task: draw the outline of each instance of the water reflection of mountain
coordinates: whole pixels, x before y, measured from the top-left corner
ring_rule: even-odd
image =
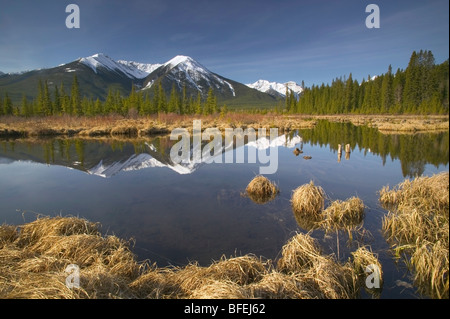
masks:
[[[190,152],[191,156],[189,162],[177,164],[173,162],[170,156],[170,150],[177,141],[171,141],[168,135],[146,140],[125,141],[109,140],[60,139],[18,142],[12,141],[0,141],[0,163],[11,163],[15,161],[28,161],[53,165],[59,165],[84,171],[89,174],[107,178],[111,177],[121,172],[138,170],[151,167],[168,168],[180,174],[189,174],[194,172],[209,159],[215,156],[221,156],[226,152],[234,150],[239,143],[223,144],[219,154],[202,154],[202,163],[194,162],[192,156],[194,150],[192,140]],[[292,148],[301,143],[301,136],[292,136],[282,135],[272,141],[264,136],[254,142],[241,141],[248,147],[253,147],[257,149],[266,149],[270,147],[285,147]],[[203,141],[200,148],[204,149],[208,141]]]
[[[413,177],[421,175],[424,171],[426,164],[431,164],[436,166],[443,165],[447,165],[449,161],[449,132],[437,133],[429,133],[397,135],[389,135],[381,134],[376,128],[372,128],[365,126],[355,126],[349,123],[333,123],[326,121],[319,121],[313,130],[301,130],[297,133],[302,137],[304,142],[314,145],[328,145],[333,150],[337,151],[339,144],[343,145],[350,144],[351,150],[355,150],[357,147],[366,154],[370,152],[381,157],[384,165],[389,156],[392,160],[397,159],[401,162],[402,173],[404,177]]]
[[[174,164],[170,157],[170,151],[175,142],[170,140],[169,136],[160,136],[144,140],[104,140],[58,139],[14,141],[0,141],[0,164],[5,164],[17,161],[29,161],[64,166],[81,170],[87,173],[103,177],[110,177],[120,172],[135,170],[151,167],[168,168],[180,174],[189,174],[197,170],[203,163],[195,163],[191,160],[186,163]],[[411,177],[423,174],[426,164],[439,165],[447,165],[449,161],[449,133],[402,135],[384,135],[374,128],[343,123],[332,123],[325,121],[319,121],[314,129],[301,130],[287,135],[282,135],[272,141],[267,138],[261,138],[249,143],[245,141],[246,147],[254,147],[258,149],[266,149],[270,147],[285,147],[290,148],[301,147],[301,143],[306,143],[323,146],[328,145],[333,150],[337,152],[339,144],[344,145],[349,144],[352,152],[357,148],[365,154],[370,152],[381,157],[384,165],[388,158],[400,160],[403,175]],[[236,144],[226,146],[223,140],[221,154],[236,149]],[[208,141],[203,141],[202,149]],[[191,157],[193,151],[191,142]]]

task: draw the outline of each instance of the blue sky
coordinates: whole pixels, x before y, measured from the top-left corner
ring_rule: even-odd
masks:
[[[353,77],[359,80],[366,76],[385,73],[390,63],[394,70],[406,67],[413,50],[432,50],[438,64],[449,58],[449,0],[407,0],[336,0],[332,1],[312,0],[281,1],[253,0],[226,1],[204,0],[193,1],[155,0],[57,0],[0,0],[0,72],[14,72],[39,68],[52,67],[101,52],[116,60],[121,59],[149,63],[163,63],[177,55],[189,55],[212,71],[245,84],[261,79],[280,82],[304,80],[306,85],[329,83],[336,77],[345,76],[352,72]],[[379,5],[381,26],[378,30],[365,28],[366,6],[372,3]],[[65,7],[72,2],[80,7],[80,29],[68,29],[65,24],[66,16]]]

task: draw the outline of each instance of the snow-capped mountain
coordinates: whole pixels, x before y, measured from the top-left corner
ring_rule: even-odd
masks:
[[[169,96],[173,86],[181,93],[185,87],[187,98],[196,98],[199,92],[204,100],[210,88],[212,88],[219,104],[224,104],[231,109],[235,106],[242,108],[249,106],[253,107],[257,106],[261,108],[274,106],[277,102],[277,98],[273,96],[248,87],[243,84],[224,77],[211,71],[191,57],[179,55],[164,63],[145,63],[123,60],[115,60],[106,54],[99,53],[86,57],[80,58],[65,64],[61,64],[56,67],[1,75],[0,91],[8,93],[14,103],[20,104],[24,92],[29,100],[36,98],[38,90],[29,90],[36,87],[39,81],[44,81],[59,86],[63,83],[65,88],[71,88],[75,74],[79,84],[80,94],[89,98],[105,100],[111,88],[124,96],[129,95],[133,86],[139,90],[148,90],[149,94],[153,94],[153,85],[160,82],[167,97]]]
[[[236,93],[233,84],[232,84],[224,78],[210,71],[205,67],[191,57],[180,55],[178,55],[154,70],[146,79],[144,83],[144,89],[148,89],[152,87],[156,81],[161,81],[162,85],[167,88],[175,83],[178,89],[181,90],[184,86],[192,91],[201,92],[204,96],[211,87],[222,95],[227,95],[235,97]]]
[[[139,63],[131,61],[124,61],[122,60],[116,61],[112,59],[108,56],[101,53],[100,53],[84,58],[79,59],[79,62],[89,67],[97,74],[101,69],[115,72],[126,76],[131,79],[142,79],[146,77],[154,70],[160,66],[160,64],[149,64]]]
[[[297,98],[303,90],[303,88],[295,82],[291,81],[284,83],[270,82],[266,80],[259,80],[254,83],[246,85],[249,87],[255,89],[261,92],[267,93],[272,95],[277,96],[285,97],[286,93],[286,87],[294,93]]]

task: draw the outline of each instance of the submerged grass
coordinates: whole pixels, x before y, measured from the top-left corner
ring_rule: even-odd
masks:
[[[449,173],[445,172],[429,177],[419,177],[412,180],[406,180],[392,189],[385,187],[380,190],[380,202],[385,208],[390,210],[383,220],[382,228],[387,239],[396,255],[402,257],[412,272],[414,281],[420,292],[433,298],[449,298]]]
[[[282,249],[281,257],[277,263],[250,254],[242,256],[228,258],[224,256],[207,267],[203,267],[194,262],[184,267],[171,267],[159,268],[146,262],[138,263],[130,249],[130,242],[122,240],[114,236],[102,236],[99,230],[99,224],[75,217],[41,217],[33,222],[16,227],[7,225],[0,226],[0,298],[68,298],[221,298],[353,298],[357,298],[360,287],[357,270],[353,266],[354,261],[350,260],[344,263],[337,261],[333,255],[324,255],[317,242],[307,234],[297,234],[290,239]],[[80,288],[69,288],[66,284],[67,266],[75,264],[79,267]]]

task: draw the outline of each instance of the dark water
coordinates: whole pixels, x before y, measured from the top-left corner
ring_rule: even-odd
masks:
[[[297,232],[306,232],[296,222],[289,203],[292,190],[312,180],[322,187],[330,198],[344,200],[352,196],[359,196],[367,207],[363,224],[366,234],[350,242],[345,232],[337,234],[325,234],[319,230],[312,231],[312,236],[318,239],[327,253],[333,253],[344,262],[359,244],[369,244],[379,256],[383,269],[385,280],[381,298],[418,298],[414,288],[404,287],[411,282],[403,265],[393,261],[381,232],[382,217],[387,212],[379,206],[377,192],[385,185],[393,186],[407,178],[449,170],[449,134],[383,135],[374,129],[346,124],[319,122],[315,129],[298,131],[282,136],[275,142],[278,152],[278,171],[268,177],[279,185],[281,192],[276,199],[262,206],[241,195],[252,178],[259,173],[260,163],[208,163],[175,165],[168,156],[174,143],[167,136],[136,140],[91,140],[69,139],[27,140],[0,140],[0,223],[20,224],[34,220],[37,214],[50,215],[74,215],[102,223],[102,232],[136,240],[134,250],[139,260],[149,259],[160,266],[173,265],[181,266],[195,260],[204,266],[224,255],[233,256],[251,253],[271,259],[278,258],[282,245]],[[338,159],[338,144],[350,144],[351,152]],[[295,147],[302,148],[303,154],[296,156],[292,153]],[[225,152],[235,152],[243,149],[230,147]],[[253,146],[246,145],[243,150],[246,154]],[[305,155],[311,156],[311,160],[304,160]]]

